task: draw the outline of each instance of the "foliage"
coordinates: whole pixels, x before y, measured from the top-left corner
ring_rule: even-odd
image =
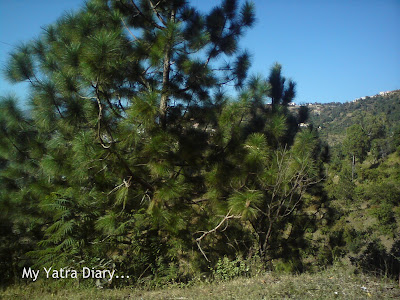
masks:
[[[226,280],[251,273],[251,258],[258,257],[258,268],[282,270],[300,272],[308,268],[311,256],[327,265],[347,254],[358,255],[368,246],[359,241],[367,235],[392,241],[399,229],[399,165],[396,150],[399,144],[394,136],[396,117],[365,113],[353,114],[359,125],[349,124],[343,143],[331,152],[320,142],[318,126],[300,127],[310,114],[304,107],[295,115],[289,107],[296,94],[294,81],[285,79],[279,62],[273,65],[268,76],[253,76],[246,80],[251,56],[239,48],[239,40],[254,23],[254,4],[226,0],[205,14],[184,1],[136,1],[90,0],[78,12],[65,15],[46,28],[36,40],[23,44],[10,54],[5,74],[11,82],[30,82],[28,110],[22,111],[13,97],[2,97],[0,103],[0,189],[1,229],[0,264],[5,284],[19,281],[22,268],[47,266],[72,268],[91,267],[112,268],[131,277],[110,283],[110,287],[151,282],[146,286],[186,283],[210,270],[217,279]],[[228,98],[225,87],[229,83],[238,90],[235,96]],[[364,217],[374,222],[364,230]]]
[[[238,277],[246,275],[249,271],[249,269],[246,265],[246,262],[240,257],[232,261],[228,259],[225,255],[225,257],[221,258],[218,260],[214,270],[213,271],[214,278],[217,280],[225,281]]]
[[[362,176],[347,184],[349,186],[353,185],[351,189],[347,188],[345,184],[340,184],[344,180],[343,170],[339,173],[333,172],[331,176],[335,176],[331,183],[327,184],[328,194],[333,200],[331,205],[335,205],[340,211],[339,219],[335,222],[329,234],[336,234],[336,238],[330,241],[330,249],[337,247],[342,253],[342,257],[346,255],[362,270],[396,278],[398,274],[398,253],[396,249],[397,239],[400,232],[399,207],[399,166],[398,159],[400,154],[396,151],[377,164],[373,164],[374,159],[371,154],[367,157],[367,161],[359,167],[358,173]]]
[[[396,90],[384,95],[377,95],[343,103],[331,103],[321,104],[317,103],[308,107],[310,110],[310,121],[315,127],[320,128],[320,134],[322,139],[327,141],[331,147],[342,143],[345,137],[347,128],[355,124],[359,124],[368,136],[369,142],[379,139],[384,140],[385,148],[381,151],[381,155],[385,156],[393,152],[399,144],[398,133],[400,117],[400,91]],[[379,143],[383,146],[383,140]]]
[[[119,270],[129,272],[133,281],[147,276],[175,279],[188,273],[180,263],[196,261],[196,255],[189,257],[193,241],[191,233],[208,219],[192,201],[205,193],[204,175],[207,171],[207,159],[215,153],[210,142],[211,133],[206,126],[215,126],[216,117],[225,101],[222,88],[229,82],[239,88],[243,85],[249,65],[249,53],[239,50],[238,40],[254,22],[254,6],[250,3],[239,4],[235,1],[225,1],[205,15],[184,1],[161,1],[154,5],[149,1],[118,1],[94,0],[86,2],[78,12],[66,14],[44,29],[42,35],[12,52],[4,73],[11,82],[29,81],[31,87],[29,109],[25,114],[17,108],[15,99],[4,98],[1,103],[1,168],[0,172],[2,219],[5,240],[2,258],[7,279],[16,279],[23,266],[94,266],[99,259],[111,260]],[[26,240],[26,247],[18,247],[22,240]],[[28,261],[21,261],[21,256],[28,257]]]
[[[387,251],[383,245],[378,241],[376,240],[369,243],[364,251],[357,256],[351,258],[353,263],[359,266],[363,271],[383,276],[390,277],[394,279],[398,279],[398,275],[400,271],[400,263],[399,246],[400,244],[398,239],[393,245],[392,248]]]
[[[368,151],[368,136],[360,125],[355,124],[348,128],[346,132],[346,137],[343,143],[343,148],[345,152],[347,152],[350,157],[356,157],[361,163],[365,158]]]
[[[186,280],[197,271],[206,270],[220,258],[259,251],[265,265],[271,241],[278,245],[282,243],[280,228],[286,227],[285,220],[299,209],[304,194],[317,176],[319,158],[316,132],[298,132],[297,123],[286,107],[295,97],[295,83],[282,77],[282,66],[275,63],[267,80],[256,76],[245,82],[249,61],[249,53],[239,51],[238,40],[254,22],[253,4],[245,3],[240,7],[236,1],[225,1],[207,14],[201,13],[184,1],[161,1],[154,6],[150,1],[112,1],[94,0],[86,3],[78,13],[67,14],[45,29],[38,39],[23,45],[11,54],[5,73],[11,82],[29,81],[31,85],[29,110],[25,114],[17,109],[14,99],[3,99],[2,104],[6,108],[1,115],[2,132],[1,183],[7,193],[2,194],[2,206],[6,206],[8,199],[16,199],[19,210],[5,219],[7,237],[6,250],[13,253],[19,242],[13,241],[12,226],[23,226],[28,216],[37,232],[27,248],[23,253],[36,266],[94,267],[99,260],[111,261],[115,268],[130,274],[131,282],[151,277],[156,284]],[[222,234],[216,227],[212,239],[207,236],[206,252],[218,253],[212,262],[208,261],[197,234],[204,228],[213,228],[220,218],[219,214],[235,218]],[[223,88],[229,82],[241,89],[237,100],[227,99]],[[24,200],[31,204],[32,211],[25,211]],[[200,246],[197,253],[192,251],[194,241]],[[232,248],[228,249],[223,245],[231,239]],[[22,264],[13,268],[15,274],[21,270]]]

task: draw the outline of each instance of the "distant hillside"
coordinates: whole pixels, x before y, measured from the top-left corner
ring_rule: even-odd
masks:
[[[400,125],[400,90],[396,90],[389,92],[383,92],[377,95],[369,97],[363,97],[350,102],[345,103],[307,104],[310,112],[308,123],[312,123],[314,127],[319,128],[320,135],[323,140],[327,141],[330,146],[334,146],[342,141],[346,133],[347,128],[354,124],[359,124],[362,126],[371,126],[375,123],[382,123],[388,136],[392,136]]]

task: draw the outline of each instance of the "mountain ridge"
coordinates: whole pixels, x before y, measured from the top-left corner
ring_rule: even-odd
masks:
[[[387,138],[391,137],[396,133],[400,126],[400,90],[393,90],[395,91],[384,92],[371,96],[366,96],[349,102],[341,103],[334,102],[330,103],[317,103],[306,105],[309,112],[308,124],[318,129],[321,138],[327,142],[330,146],[334,146],[342,141],[346,133],[347,128],[355,124],[359,124],[363,127],[373,125],[370,123],[382,123]]]

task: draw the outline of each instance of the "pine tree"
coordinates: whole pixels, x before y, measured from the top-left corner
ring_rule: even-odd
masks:
[[[343,143],[343,148],[345,153],[351,158],[352,172],[352,180],[354,180],[355,173],[356,159],[357,159],[361,162],[364,160],[367,154],[369,146],[368,136],[360,125],[356,124],[348,128],[346,132],[346,137]]]
[[[30,263],[26,255],[27,251],[35,249],[36,243],[43,237],[41,227],[45,220],[38,207],[38,194],[46,188],[46,183],[41,180],[41,176],[37,174],[38,166],[37,158],[41,155],[43,148],[37,137],[37,132],[28,118],[18,109],[16,99],[12,97],[2,97],[0,101],[0,217],[1,242],[0,247],[0,269],[3,276],[2,284],[16,282],[20,276],[19,272],[24,263]]]
[[[130,270],[132,279],[149,274],[157,275],[163,264],[182,264],[188,257],[193,242],[192,231],[205,217],[193,199],[201,198],[207,189],[204,177],[208,167],[207,160],[215,155],[215,148],[209,144],[219,113],[226,100],[221,92],[224,85],[231,83],[239,88],[243,85],[249,65],[249,53],[239,51],[238,40],[254,22],[254,6],[247,2],[240,7],[235,0],[227,0],[204,15],[183,0],[151,2],[151,0],[131,1],[92,0],[86,3],[78,13],[66,14],[54,24],[47,27],[38,39],[23,45],[11,54],[5,73],[11,82],[29,81],[30,85],[30,108],[26,120],[30,125],[23,136],[27,138],[33,129],[33,137],[26,141],[21,141],[23,148],[13,150],[16,154],[26,156],[27,163],[33,164],[30,175],[36,181],[25,185],[34,191],[32,197],[41,219],[36,220],[42,227],[40,246],[29,254],[39,264],[51,263],[55,266],[94,265],[102,258],[113,261],[120,268]],[[4,185],[6,172],[18,158],[6,158],[6,168],[1,171]],[[2,140],[12,135],[13,127],[6,127],[2,133]]]
[[[20,241],[12,237],[16,226],[23,228],[21,236],[29,237],[28,257],[39,266],[48,265],[55,267],[102,267],[112,265],[130,275],[130,282],[149,276],[161,281],[171,281],[185,278],[194,269],[208,270],[210,253],[212,263],[222,256],[250,252],[248,245],[254,243],[265,264],[270,259],[271,247],[282,244],[282,231],[300,207],[305,194],[319,175],[320,153],[316,134],[311,130],[300,131],[296,119],[286,107],[295,97],[295,83],[284,78],[279,64],[274,65],[268,78],[254,77],[245,83],[250,55],[238,48],[239,39],[254,22],[254,6],[246,2],[240,7],[235,0],[226,0],[205,15],[182,0],[164,1],[93,0],[87,2],[78,13],[64,15],[54,24],[47,27],[38,39],[23,45],[11,54],[5,73],[11,82],[29,81],[30,87],[29,109],[25,114],[17,109],[14,101],[5,99],[0,103],[6,108],[0,117],[2,147],[0,161],[1,207],[19,207],[15,214],[4,215],[7,245],[3,248],[16,252]],[[235,102],[223,93],[226,84],[233,84],[240,92]],[[226,224],[223,235],[219,229]],[[197,244],[199,251],[192,251]]]
[[[290,79],[286,87],[286,78],[281,75],[282,71],[282,67],[279,63],[275,63],[271,69],[268,81],[271,87],[269,95],[271,99],[272,106],[279,105],[279,104],[286,105],[290,103],[294,99],[295,95],[295,90],[296,84]]]
[[[234,239],[238,247],[236,251],[246,251],[247,241],[241,237],[246,236],[246,228],[251,228],[251,233],[256,236],[256,248],[265,265],[274,257],[279,257],[277,249],[282,248],[286,241],[281,233],[291,224],[297,223],[296,212],[301,208],[305,195],[318,180],[321,166],[321,149],[316,132],[308,129],[300,131],[297,123],[293,124],[290,120],[294,118],[286,108],[293,96],[287,98],[289,102],[281,101],[286,93],[294,96],[294,83],[286,89],[283,84],[284,80],[280,73],[281,67],[276,64],[267,80],[257,77],[252,78],[240,97],[239,101],[225,105],[218,119],[218,133],[214,136],[213,144],[218,145],[219,159],[215,161],[207,175],[208,201],[212,204],[204,207],[217,212],[216,218],[211,218],[205,231],[200,231],[196,239],[199,249],[207,260],[209,260],[208,252],[215,251],[211,245],[220,242],[225,244]],[[232,235],[228,230],[235,219],[240,225],[241,234]],[[224,228],[225,239],[219,235],[220,228]],[[305,233],[300,230],[295,238]],[[230,239],[225,236],[231,234]],[[267,103],[272,100],[271,106]],[[280,87],[273,86],[278,83]],[[275,249],[275,254],[270,249]]]

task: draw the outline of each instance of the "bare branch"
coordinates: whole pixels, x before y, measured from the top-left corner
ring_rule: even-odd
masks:
[[[154,6],[151,0],[148,0],[153,11],[156,15],[159,20],[161,21],[164,26],[167,26],[167,24],[160,14],[159,13],[156,8],[157,8],[157,7],[160,3],[162,1],[160,1]]]
[[[207,236],[208,235],[217,231],[224,223],[230,219],[235,218],[241,218],[241,216],[230,215],[232,210],[231,208],[226,215],[220,222],[217,226],[212,229],[208,231],[204,231],[198,232],[196,233],[203,233],[200,237],[196,239],[196,242],[199,249],[205,258],[208,262],[210,261],[202,249],[200,244],[201,240]]]
[[[98,115],[97,126],[97,136],[100,142],[101,146],[105,149],[109,149],[111,146],[111,144],[107,146],[105,144],[101,136],[101,123],[103,106],[100,100],[98,90],[98,85],[96,84],[95,86],[91,85],[95,88],[96,94],[96,98],[98,106],[99,111]]]
[[[108,195],[112,194],[112,193],[120,188],[125,185],[126,188],[129,188],[131,184],[131,182],[132,176],[128,176],[128,180],[123,179],[123,182],[108,193]]]
[[[138,39],[132,32],[128,27],[122,17],[121,16],[121,20],[124,26],[132,36],[133,37],[135,41],[139,41]]]
[[[140,15],[149,22],[153,24],[155,27],[162,30],[166,28],[164,27],[159,25],[155,22],[153,20],[149,20],[141,11],[137,6],[135,2],[132,0],[131,1],[132,5],[133,5],[139,14]]]

